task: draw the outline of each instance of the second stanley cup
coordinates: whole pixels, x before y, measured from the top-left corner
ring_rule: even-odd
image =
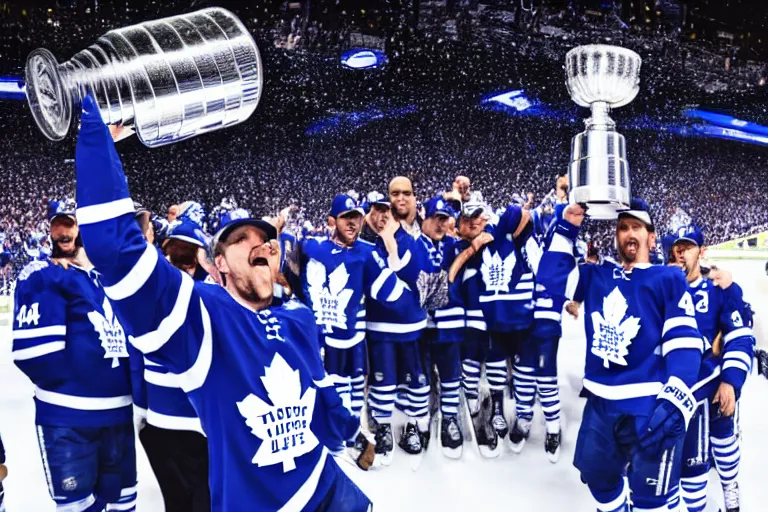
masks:
[[[148,22],[108,32],[94,44],[61,65],[47,49],[37,49],[28,56],[26,67],[27,99],[37,125],[48,139],[61,141],[69,132],[73,118],[85,95],[93,94],[97,101],[104,123],[131,126],[145,146],[154,147],[175,142],[242,122],[254,112],[262,93],[263,75],[260,55],[254,40],[237,17],[226,9],[210,8],[191,13]]]
[[[567,86],[572,99],[580,106],[592,108],[592,117],[585,121],[586,130],[572,139],[569,179],[572,189],[569,200],[573,203],[586,204],[588,216],[598,219],[615,219],[619,211],[628,207],[631,199],[629,167],[626,154],[625,137],[615,131],[615,122],[609,117],[610,109],[626,105],[635,98],[639,90],[639,78],[641,59],[635,52],[624,48],[604,45],[589,45],[575,48],[568,52],[566,59]]]

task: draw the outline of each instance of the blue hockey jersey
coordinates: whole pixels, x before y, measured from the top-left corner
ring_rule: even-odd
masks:
[[[699,381],[693,389],[698,400],[710,395],[715,386],[706,386],[711,382],[715,385],[719,382],[718,377],[733,386],[738,394],[749,373],[751,367],[754,341],[754,336],[751,326],[751,311],[748,304],[744,302],[741,288],[734,282],[726,291],[717,286],[709,279],[700,278],[689,285],[693,300],[697,322],[705,341],[705,350]],[[722,352],[719,356],[714,354],[712,346],[719,332],[722,334]]]
[[[611,402],[617,410],[631,414],[648,414],[654,406],[654,402],[671,383],[686,395],[684,416],[689,419],[693,412],[691,388],[697,380],[703,348],[702,338],[698,330],[691,296],[682,272],[676,268],[637,264],[630,272],[608,261],[598,265],[576,265],[573,246],[579,230],[563,219],[557,219],[554,233],[542,258],[538,274],[539,282],[551,295],[560,299],[576,297],[584,302],[587,349],[583,384],[586,390]]]
[[[314,311],[317,327],[325,344],[338,349],[347,349],[365,340],[366,316],[365,297],[394,303],[402,296],[405,286],[377,253],[373,244],[359,239],[350,247],[341,247],[327,237],[312,237],[301,241],[299,248],[301,295],[302,301]]]
[[[456,255],[453,249],[458,240],[449,236],[445,237],[437,243],[422,233],[418,240],[423,246],[426,257],[425,271],[428,276],[423,276],[421,287],[426,285],[429,289],[421,292],[426,294],[427,328],[436,330],[434,335],[430,339],[437,343],[463,342],[465,337],[466,315],[461,290],[462,281],[458,279],[452,283],[448,283],[448,271]],[[432,304],[432,297],[439,296],[445,294],[446,303],[442,305]]]
[[[130,342],[150,359],[177,375],[181,386],[190,398],[208,438],[212,510],[295,511],[315,509],[328,492],[334,480],[320,478],[323,470],[336,464],[327,454],[355,436],[360,424],[343,405],[325,371],[317,349],[316,328],[312,312],[296,301],[257,312],[234,299],[224,288],[197,283],[158,256],[157,250],[147,245],[135,222],[124,173],[110,136],[90,96],[85,103],[76,156],[78,217],[88,255],[104,277],[105,289],[121,319],[125,318],[132,331]]]
[[[513,241],[512,237],[520,222],[521,208],[511,204],[500,217],[498,222],[492,229],[494,240],[470,259],[464,272],[464,279],[471,279],[476,276],[475,285],[467,289],[468,294],[478,293],[477,298],[489,331],[508,332],[528,329],[532,325],[534,309],[533,293],[535,284],[533,270],[529,261],[527,247],[534,253],[539,249],[530,229],[527,234]]]
[[[369,340],[376,341],[404,342],[417,340],[427,323],[425,311],[421,308],[419,291],[417,283],[420,273],[430,271],[431,267],[427,261],[426,247],[401,227],[394,235],[398,248],[398,262],[390,262],[384,242],[379,235],[373,236],[376,255],[383,261],[387,261],[390,269],[394,271],[399,280],[398,286],[403,290],[398,300],[389,301],[379,293],[377,298],[366,296],[366,308],[367,312],[366,325]]]
[[[96,427],[128,423],[132,422],[130,368],[124,330],[105,294],[99,274],[73,265],[67,270],[46,261],[37,261],[29,264],[19,275],[14,299],[13,358],[15,363],[32,381],[35,386],[36,424],[49,426]]]

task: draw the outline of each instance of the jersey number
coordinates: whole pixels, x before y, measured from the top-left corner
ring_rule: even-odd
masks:
[[[33,303],[28,309],[26,305],[22,305],[16,318],[19,329],[25,325],[38,325],[40,317],[39,310],[39,303]]]
[[[695,310],[692,298],[689,292],[685,292],[677,306],[684,310],[686,315],[691,317],[695,316]]]
[[[695,293],[697,300],[700,296],[700,300],[697,301],[695,308],[697,312],[702,313],[708,313],[709,307],[709,299],[708,292],[700,290]]]

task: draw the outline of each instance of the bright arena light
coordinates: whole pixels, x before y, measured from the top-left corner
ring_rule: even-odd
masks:
[[[382,52],[378,50],[362,49],[350,49],[343,53],[340,60],[342,65],[347,68],[356,70],[377,68],[387,63],[386,55]]]

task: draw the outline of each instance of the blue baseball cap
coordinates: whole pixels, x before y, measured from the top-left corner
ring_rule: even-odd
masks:
[[[166,240],[174,239],[179,240],[201,247],[207,247],[207,240],[205,235],[201,228],[194,222],[189,219],[186,219],[171,226]]]
[[[57,218],[63,216],[69,217],[74,221],[76,221],[76,203],[72,200],[64,200],[60,201],[52,201],[48,203],[48,210],[47,215],[49,222],[53,222]]]
[[[335,218],[352,212],[356,212],[364,216],[364,211],[351,196],[344,194],[337,194],[333,200],[329,214],[329,216]]]
[[[696,226],[692,225],[680,227],[677,231],[673,245],[682,242],[689,242],[694,244],[699,247],[704,246],[704,236],[702,230]]]
[[[475,218],[488,212],[491,210],[482,202],[469,201],[463,203],[461,209],[461,216],[467,218]]]
[[[277,229],[271,224],[264,220],[252,218],[247,210],[240,208],[222,214],[219,221],[219,228],[212,241],[212,250],[215,255],[220,254],[220,244],[225,241],[231,232],[238,227],[245,225],[251,225],[261,230],[266,234],[267,240],[272,240],[277,238]]]
[[[655,232],[655,228],[652,221],[647,204],[644,200],[637,198],[633,198],[628,208],[620,211],[619,210],[618,219],[626,217],[633,217],[643,222],[646,226],[649,232]]]
[[[424,203],[425,213],[426,218],[430,218],[435,216],[450,217],[454,215],[452,209],[446,200],[444,200],[441,196],[437,196],[430,199]]]

